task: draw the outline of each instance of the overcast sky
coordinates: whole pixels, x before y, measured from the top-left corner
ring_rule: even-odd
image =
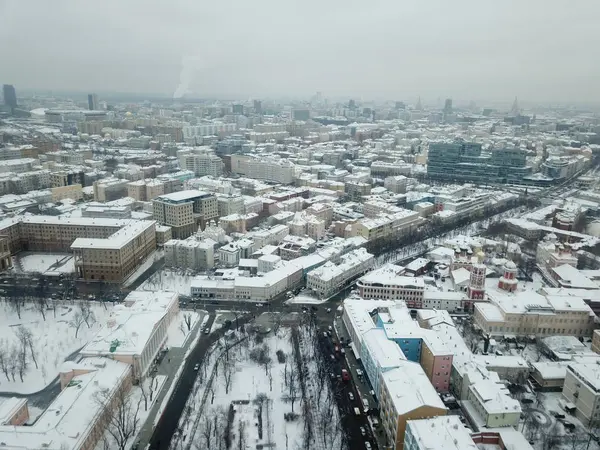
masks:
[[[207,0],[50,0],[46,1],[0,0],[0,83],[12,83],[18,88],[182,94],[188,90],[199,96],[264,97],[269,96],[309,96],[320,90],[325,96],[414,100],[419,95],[426,99],[451,97],[465,101],[513,99],[515,95],[525,101],[600,101],[600,0],[504,0],[500,1],[466,0]]]

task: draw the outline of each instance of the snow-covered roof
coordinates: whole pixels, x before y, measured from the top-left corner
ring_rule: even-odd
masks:
[[[155,227],[155,222],[145,220],[137,221],[133,220],[126,223],[128,224],[105,239],[99,238],[77,238],[70,247],[73,249],[120,249],[127,244],[150,228]]]
[[[177,202],[190,201],[196,198],[201,196],[208,195],[208,193],[203,191],[193,190],[183,190],[185,191],[180,191],[162,195],[161,195],[155,199],[159,200]]]
[[[25,398],[9,397],[0,397],[0,425],[8,425],[10,421],[19,410],[25,405],[27,401]]]
[[[404,415],[421,407],[426,406],[444,411],[447,410],[438,394],[420,365],[416,363],[408,361],[400,361],[397,368],[391,370],[381,374],[381,378],[389,395],[389,400],[394,404],[394,408],[399,415]]]
[[[554,361],[549,362],[540,362],[532,363],[532,366],[536,372],[538,372],[543,380],[549,380],[564,379],[566,376],[566,371],[568,362]]]
[[[584,381],[587,386],[590,387],[596,392],[600,391],[600,364],[594,363],[571,363],[567,365],[567,370],[574,374],[578,378],[583,381]]]
[[[372,329],[363,334],[363,345],[368,348],[368,351],[370,355],[379,367],[384,371],[398,366],[400,360],[406,360],[405,355],[397,344],[387,339],[387,338],[383,330],[379,329]]]
[[[469,389],[474,393],[485,410],[487,414],[500,414],[514,412],[520,412],[521,410],[519,402],[511,397],[508,390],[492,380],[481,380],[471,385]]]
[[[470,280],[471,275],[470,271],[463,267],[462,267],[450,272],[456,285],[460,285]]]
[[[477,302],[475,305],[476,310],[484,317],[487,322],[504,322],[504,316],[500,308],[494,304],[485,302]]]
[[[0,441],[4,449],[36,449],[57,450],[80,449],[96,422],[104,406],[98,400],[98,395],[107,390],[111,393],[123,383],[124,378],[130,374],[131,365],[105,358],[85,358],[77,364],[77,369],[84,370],[90,372],[74,376],[70,383],[65,387],[32,426],[0,426]]]
[[[363,284],[369,284],[378,283],[386,286],[392,286],[411,287],[423,289],[424,287],[424,280],[420,278],[399,275],[403,270],[403,268],[392,264],[388,264],[378,269],[372,271],[360,278],[359,282]]]
[[[600,286],[591,280],[578,269],[568,264],[564,264],[550,269],[559,277],[559,282],[562,287],[585,289],[598,289]]]
[[[459,416],[453,415],[447,415],[427,419],[415,420],[409,420],[407,423],[407,433],[411,434],[417,443],[416,448],[423,450],[479,450],[477,446],[472,439],[470,433],[460,421]]]

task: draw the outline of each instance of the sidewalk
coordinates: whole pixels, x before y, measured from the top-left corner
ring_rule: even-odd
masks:
[[[202,335],[201,326],[206,313],[198,311],[201,316],[197,321],[188,338],[184,347],[171,347],[158,367],[157,375],[163,375],[168,377],[154,402],[146,421],[138,433],[137,440],[140,449],[146,448],[149,443],[154,431],[154,427],[157,422],[164,407],[165,399],[168,403],[169,397],[179,378],[186,355],[190,349],[194,348]]]

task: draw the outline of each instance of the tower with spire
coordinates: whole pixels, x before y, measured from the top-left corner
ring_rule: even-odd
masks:
[[[511,114],[516,116],[517,115],[520,113],[517,97],[515,97],[511,110]]]
[[[422,111],[423,109],[421,101],[421,97],[419,95],[418,99],[415,109],[418,111]]]

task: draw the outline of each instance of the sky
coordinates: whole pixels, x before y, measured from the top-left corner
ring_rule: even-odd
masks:
[[[95,92],[123,92],[239,98],[286,97],[308,97],[319,91],[326,97],[403,100],[447,98],[470,100],[509,100],[518,95],[520,101],[600,102],[600,26],[600,0],[576,0],[569,2],[557,0],[301,0],[118,0],[54,0],[48,1],[0,0],[0,83],[11,83],[18,88]]]

